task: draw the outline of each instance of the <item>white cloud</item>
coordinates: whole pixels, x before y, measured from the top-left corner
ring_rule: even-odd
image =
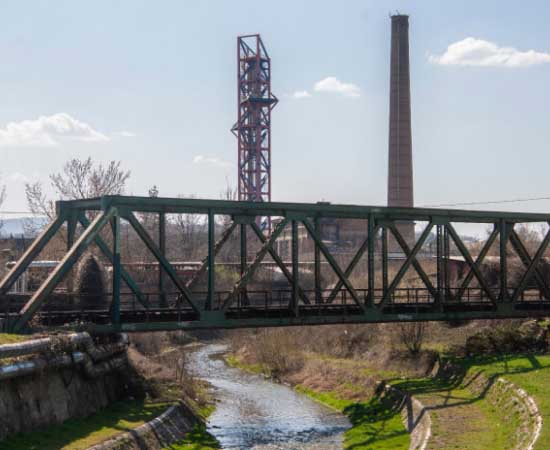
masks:
[[[510,68],[525,67],[550,62],[550,53],[538,52],[534,50],[520,51],[512,47],[501,47],[494,43],[489,41],[469,37],[449,45],[444,53],[440,55],[429,54],[428,58],[431,63],[442,65],[474,66],[489,67],[505,67]]]
[[[112,134],[119,137],[135,137],[138,135],[135,133],[130,131],[122,130],[124,131],[119,131]]]
[[[356,85],[351,83],[346,83],[342,82],[335,77],[330,76],[323,79],[314,84],[314,91],[319,92],[326,92],[340,94],[344,96],[351,97],[359,97],[361,92],[360,88]]]
[[[0,147],[25,147],[29,146],[42,147],[55,147],[65,140],[85,142],[101,142],[110,141],[107,136],[95,130],[89,125],[74,118],[66,113],[59,113],[48,116],[42,116],[35,120],[25,120],[18,122],[10,122],[4,128],[0,128]]]
[[[6,180],[10,182],[17,183],[29,183],[31,180],[31,178],[24,174],[20,172],[15,172],[7,176]]]
[[[311,95],[308,91],[304,90],[302,91],[297,91],[292,94],[292,97],[296,99],[308,98],[312,96]]]
[[[193,158],[193,163],[196,164],[203,164],[226,168],[232,167],[232,164],[217,157],[209,157],[202,155],[198,155]]]

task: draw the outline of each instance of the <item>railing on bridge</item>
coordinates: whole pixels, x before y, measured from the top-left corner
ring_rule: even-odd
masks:
[[[519,317],[546,315],[550,310],[550,290],[545,263],[550,236],[548,225],[550,215],[415,208],[393,208],[320,204],[260,203],[208,200],[109,196],[96,199],[57,202],[57,217],[17,262],[0,284],[0,315],[9,331],[24,331],[33,317],[38,325],[86,328],[96,332],[221,327],[274,326],[308,324]],[[166,221],[170,214],[204,216],[206,256],[192,276],[183,277],[169,260],[166,241]],[[58,288],[80,258],[92,248],[102,254],[109,267],[110,289],[93,302],[85,295]],[[68,251],[37,289],[25,297],[7,294],[10,288],[62,228],[66,237]],[[130,229],[148,250],[158,270],[158,283],[152,288],[137,281],[130,260],[124,255],[122,237]],[[475,249],[464,242],[456,228],[462,223],[487,224],[490,228],[486,242]],[[345,228],[346,223],[353,223],[341,245],[324,238],[323,226],[328,222]],[[516,224],[544,224],[545,231],[535,243],[522,240]],[[403,223],[412,221],[424,227],[417,237],[403,236],[400,230]],[[226,270],[216,270],[222,257],[238,261],[229,278],[234,283],[228,287]],[[274,264],[267,281],[256,280],[265,257],[271,258]],[[257,226],[256,217],[272,217],[273,228],[267,234]],[[300,259],[304,254],[313,265],[307,270]],[[489,259],[496,262],[490,270],[485,266]],[[338,248],[348,249],[345,258]],[[151,229],[151,215],[156,218]],[[219,232],[222,221],[226,227]]]

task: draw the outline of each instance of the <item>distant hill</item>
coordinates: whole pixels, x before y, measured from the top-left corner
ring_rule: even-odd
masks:
[[[26,217],[24,218],[5,218],[1,220],[0,234],[0,238],[19,237],[33,238],[37,235],[47,223],[47,219],[43,217]],[[29,231],[35,229],[34,233]]]

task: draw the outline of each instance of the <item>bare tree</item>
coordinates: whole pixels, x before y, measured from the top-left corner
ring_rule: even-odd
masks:
[[[220,192],[220,198],[223,200],[238,200],[238,193],[237,188],[231,186],[231,185],[227,179],[226,181],[226,186],[224,190]]]
[[[2,206],[6,198],[6,186],[4,185],[0,185],[0,207]],[[0,229],[2,228],[3,224],[3,220],[0,220]]]
[[[174,223],[179,242],[179,247],[182,251],[182,255],[185,259],[192,260],[196,259],[200,260],[205,249],[206,241],[206,235],[207,221],[204,215],[189,213],[175,215]],[[179,198],[185,198],[187,197],[181,196]],[[193,196],[189,196],[188,198],[193,198]]]
[[[403,323],[399,324],[399,337],[401,342],[407,349],[410,353],[414,355],[419,353],[422,347],[425,338],[426,330],[426,322],[412,322],[410,323]]]
[[[95,163],[89,156],[86,160],[73,159],[65,163],[61,172],[50,175],[50,181],[56,195],[56,200],[68,200],[99,197],[105,195],[117,195],[123,193],[126,183],[130,176],[130,171],[121,170],[121,161],[112,161],[105,166],[101,163]],[[52,221],[55,216],[55,201],[47,198],[41,182],[25,184],[25,191],[28,207],[32,213],[45,216]]]

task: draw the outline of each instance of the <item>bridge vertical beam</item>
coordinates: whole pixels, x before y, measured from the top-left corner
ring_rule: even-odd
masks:
[[[444,298],[445,300],[449,300],[452,298],[451,287],[450,274],[449,270],[450,264],[449,266],[450,252],[450,240],[448,230],[445,224],[443,231],[444,256],[444,268],[443,266],[444,274],[444,291],[445,289]]]
[[[507,256],[508,230],[508,226],[505,220],[501,219],[499,223],[499,234],[500,240],[499,244],[500,268],[500,301],[505,302],[509,299],[508,286],[508,271]]]
[[[111,218],[111,222],[113,237],[113,261],[112,284],[112,296],[113,294],[111,309],[111,319],[112,323],[117,325],[120,324],[120,305],[121,275],[121,254],[120,231],[120,218],[118,214],[116,214]]]
[[[215,216],[211,210],[209,210],[208,215],[208,275],[207,280],[208,290],[207,299],[205,307],[206,310],[211,310],[214,304],[215,298]]]
[[[437,303],[441,303],[443,288],[443,281],[442,277],[443,269],[442,265],[443,265],[444,252],[443,247],[443,228],[441,224],[436,224],[436,253],[437,251],[436,260],[436,283],[437,295],[435,299],[434,299]]]
[[[241,223],[240,226],[240,278],[242,279],[247,270],[248,257],[247,242],[247,232],[246,223]],[[246,303],[246,284],[244,284],[241,293],[242,303]]]
[[[298,223],[296,220],[292,220],[291,224],[291,228],[292,260],[292,293],[291,308],[294,312],[297,316],[299,312],[298,303],[299,305],[299,250],[298,227]]]
[[[159,248],[162,255],[166,256],[166,218],[165,213],[162,212],[158,214],[159,234]],[[160,264],[159,263],[158,270],[158,280],[159,302],[161,307],[168,307],[165,289],[165,273]]]
[[[320,267],[321,259],[321,255],[319,247],[316,245],[314,245],[314,272],[315,294],[315,304],[322,304],[322,300],[321,271],[321,265]],[[314,228],[316,233],[321,236],[320,220],[317,216],[314,220]]]
[[[374,305],[375,299],[375,247],[374,216],[371,212],[368,217],[368,237],[367,235],[368,243],[368,298],[370,306]]]
[[[385,299],[388,291],[388,235],[386,226],[383,226],[382,231],[382,250],[381,248],[382,256],[382,299]]]
[[[78,211],[72,211],[68,214],[67,221],[67,250],[68,252],[74,243],[75,236],[76,232],[77,220]]]
[[[67,215],[67,228],[66,251],[70,250],[74,243],[78,221],[78,211],[74,210],[70,210],[70,211]],[[67,291],[72,294],[74,294],[74,279],[72,278],[69,280],[67,280]]]

